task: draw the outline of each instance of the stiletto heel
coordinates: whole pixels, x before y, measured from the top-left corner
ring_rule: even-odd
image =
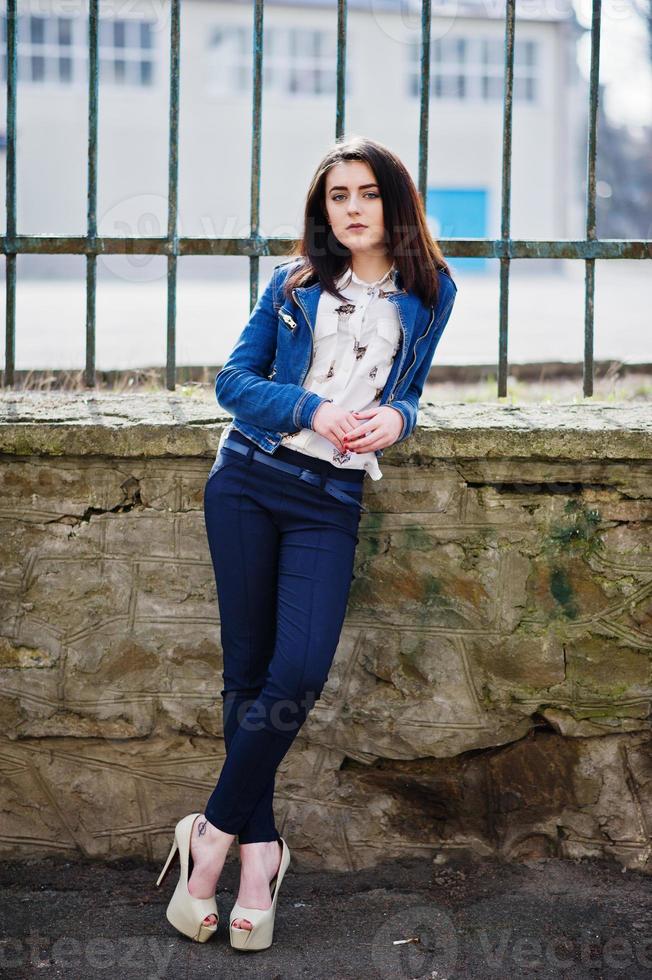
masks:
[[[232,947],[245,951],[259,951],[267,948],[272,945],[278,896],[281,884],[290,861],[290,851],[285,840],[280,838],[282,845],[282,854],[278,871],[270,883],[270,889],[272,900],[271,908],[265,909],[247,908],[236,902],[231,910],[229,919],[230,941]],[[233,925],[233,921],[240,918],[247,919],[253,924],[251,929],[237,927]]]
[[[156,883],[157,887],[161,884],[171,864],[173,858],[175,854],[178,849],[177,841],[176,840],[176,835],[172,845],[172,846],[165,864],[158,878]]]
[[[158,887],[163,880],[177,851],[180,859],[180,876],[175,890],[166,910],[166,918],[179,932],[198,942],[205,942],[216,932],[219,919],[215,897],[209,898],[197,898],[189,894],[188,887],[191,836],[195,820],[202,814],[192,813],[181,819],[175,827],[174,838],[168,857],[156,883]],[[214,925],[203,922],[204,918],[213,914],[217,920]]]

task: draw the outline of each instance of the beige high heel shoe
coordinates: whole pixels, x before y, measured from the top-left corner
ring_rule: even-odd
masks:
[[[280,887],[290,861],[290,851],[284,839],[281,836],[282,854],[278,872],[270,883],[270,889],[272,900],[272,906],[268,909],[245,908],[236,901],[230,913],[229,922],[231,947],[245,951],[256,951],[265,949],[272,945],[277,901]],[[233,921],[240,918],[245,918],[253,924],[251,929],[233,926]]]
[[[209,898],[196,898],[189,893],[188,886],[191,834],[196,819],[201,813],[191,813],[179,821],[175,827],[174,840],[169,855],[156,883],[159,887],[170,866],[175,853],[179,851],[180,865],[180,877],[166,911],[167,920],[181,933],[198,942],[205,942],[216,932],[219,919],[215,897]],[[215,914],[216,924],[203,923],[203,918]]]

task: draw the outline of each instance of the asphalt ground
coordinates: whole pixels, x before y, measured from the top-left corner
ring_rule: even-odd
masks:
[[[203,945],[180,936],[165,919],[165,907],[176,884],[178,869],[176,860],[161,888],[154,887],[159,867],[131,860],[107,863],[52,858],[4,862],[0,867],[0,976],[9,978],[58,977],[68,980],[109,977],[124,980],[162,980],[166,978],[288,980],[300,977],[329,980],[441,980],[536,977],[648,980],[652,977],[652,877],[602,860],[536,859],[520,865],[459,856],[442,865],[425,858],[410,858],[355,872],[299,872],[291,866],[281,886],[273,947],[246,954],[229,947],[228,915],[235,898],[239,872],[237,859],[228,860],[218,886],[217,899],[220,920],[216,936]]]

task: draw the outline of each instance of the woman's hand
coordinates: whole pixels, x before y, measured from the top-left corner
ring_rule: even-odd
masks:
[[[362,452],[385,448],[393,444],[400,435],[403,428],[403,417],[399,410],[385,405],[352,413],[358,423],[355,428],[344,436],[345,446],[355,452]]]
[[[328,439],[343,453],[346,449],[344,438],[349,432],[353,430],[357,422],[354,412],[345,409],[329,401],[324,401],[318,408],[313,417],[312,424],[313,430]]]

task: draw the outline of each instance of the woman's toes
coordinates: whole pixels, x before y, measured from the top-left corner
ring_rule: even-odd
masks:
[[[209,925],[215,925],[217,921],[215,916],[214,914],[210,914],[204,918],[203,923]]]
[[[250,921],[246,919],[238,919],[233,921],[233,925],[237,928],[242,928],[251,929],[252,925]]]

